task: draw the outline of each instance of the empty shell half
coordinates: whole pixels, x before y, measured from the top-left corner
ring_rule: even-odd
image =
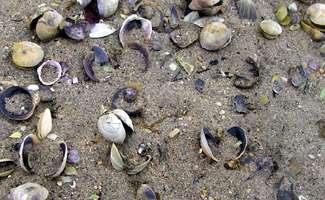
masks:
[[[52,118],[50,109],[46,108],[40,115],[40,117],[37,126],[37,136],[41,139],[42,139],[46,138],[49,133],[51,132],[52,128]]]
[[[41,83],[45,85],[52,85],[58,81],[61,77],[62,73],[62,68],[59,62],[53,60],[49,60],[45,62],[37,69],[37,71],[38,77]]]
[[[34,183],[25,183],[15,188],[11,189],[9,195],[6,197],[10,200],[46,200],[49,194],[48,190],[44,187],[38,184]]]

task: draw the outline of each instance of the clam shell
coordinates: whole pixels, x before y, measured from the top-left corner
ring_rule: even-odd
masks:
[[[117,8],[118,8],[119,0],[97,0],[98,11],[99,11],[100,16],[104,17],[108,17],[112,15],[116,12]]]
[[[83,7],[84,8],[90,4],[92,0],[77,0],[77,3]]]
[[[46,200],[49,194],[48,190],[44,187],[38,184],[34,183],[26,183],[10,190],[10,194],[8,195],[8,199],[11,200]]]
[[[189,3],[189,8],[192,10],[203,10],[203,9],[212,7],[221,1],[222,0],[192,0],[190,4]]]
[[[236,137],[241,143],[239,147],[240,147],[240,151],[239,151],[234,159],[231,160],[237,160],[241,158],[246,151],[248,141],[246,133],[242,128],[238,127],[232,127],[228,129],[227,132],[234,137]]]
[[[0,159],[0,178],[9,176],[9,175],[15,171],[16,164],[14,160],[10,159],[9,159],[3,158],[5,159]]]
[[[27,145],[34,145],[38,143],[39,141],[37,137],[35,135],[31,134],[25,137],[20,145],[19,152],[19,162],[20,166],[25,172],[29,173],[31,169],[31,166],[29,166],[28,155],[28,150],[26,148]]]
[[[120,109],[116,109],[111,112],[116,115],[119,119],[133,131],[134,131],[134,129],[132,121],[129,116],[126,112]]]
[[[37,71],[38,77],[41,83],[48,86],[51,85],[52,85],[58,81],[61,77],[62,73],[62,68],[59,62],[53,60],[49,60],[45,62],[39,67],[38,67]],[[56,77],[50,77],[53,79],[49,81],[48,80],[44,80],[42,76],[42,69],[46,67],[50,67],[55,68],[56,72]]]
[[[120,144],[124,142],[126,135],[126,134],[125,130],[121,121],[115,114],[111,113],[107,114],[109,115],[104,115],[99,118],[97,124],[99,131],[103,136],[106,139],[113,142],[118,143]]]
[[[14,43],[11,49],[12,60],[15,65],[19,67],[30,68],[30,67],[34,67],[37,65],[42,61],[44,57],[44,53],[42,48],[38,45],[34,43],[26,41],[15,43]]]
[[[232,38],[230,29],[228,29],[226,25],[220,22],[211,22],[211,23],[205,26],[202,30],[200,35],[200,39],[201,47],[205,49],[213,51],[214,50],[218,50],[225,47],[229,44],[230,44]]]
[[[90,38],[100,38],[108,36],[114,33],[116,30],[115,28],[108,24],[103,23],[99,22],[101,23],[97,23],[91,27],[89,35]]]
[[[38,20],[36,27],[36,33],[39,39],[43,41],[48,41],[53,38],[56,37],[59,32],[59,28],[61,23],[63,20],[63,18],[61,14],[54,10],[50,10],[46,12],[45,12],[43,16]]]
[[[59,145],[61,149],[63,157],[62,156],[62,161],[57,171],[52,175],[50,176],[53,178],[60,176],[60,174],[64,171],[66,164],[68,156],[68,148],[66,143],[62,141],[62,142],[59,143]]]
[[[325,4],[321,3],[315,3],[308,8],[306,12],[307,16],[309,17],[311,21],[314,25],[324,27],[325,29]]]
[[[268,19],[269,20],[263,20],[260,24],[260,29],[264,36],[268,39],[274,39],[278,37],[282,32],[282,27],[276,22],[272,20]]]
[[[130,23],[134,22],[135,21],[140,21],[141,23],[142,29],[144,32],[145,41],[146,40],[150,40],[153,31],[152,29],[152,25],[151,21],[141,17],[135,14],[133,14],[126,18],[122,25],[120,29],[119,35],[119,39],[122,46],[122,47],[126,47],[125,34],[129,31],[130,27]]]
[[[115,144],[113,143],[111,147],[111,150],[110,157],[113,168],[119,171],[122,171],[124,169],[125,165],[123,159],[118,150]]]
[[[43,139],[47,137],[47,135],[51,132],[52,128],[52,118],[50,109],[46,108],[43,113],[41,113],[37,126],[37,136],[41,139]]]
[[[29,27],[30,29],[34,29],[38,20],[42,17],[44,13],[50,10],[52,10],[52,8],[44,6],[38,8],[37,9],[34,14],[29,17],[28,18]]]
[[[155,192],[150,186],[146,184],[142,184],[137,191],[136,200],[157,200],[157,197]]]
[[[143,163],[136,166],[132,168],[129,168],[127,172],[129,176],[130,175],[134,175],[138,174],[144,170],[148,165],[152,159],[152,158],[149,154],[147,157],[147,160]]]
[[[213,160],[217,162],[218,162],[218,160],[213,154],[210,148],[208,143],[208,138],[211,139],[216,145],[218,143],[217,139],[213,137],[207,128],[203,128],[201,131],[200,138],[200,143],[202,150],[206,156],[207,156]],[[208,137],[207,139],[207,135]]]

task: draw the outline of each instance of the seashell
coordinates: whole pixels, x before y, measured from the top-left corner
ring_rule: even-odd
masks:
[[[109,59],[107,53],[101,48],[97,46],[93,46],[91,50],[94,52],[95,58],[95,62],[96,62],[101,66],[102,66],[108,63],[109,61]]]
[[[67,162],[70,164],[79,164],[80,160],[79,151],[76,149],[71,149],[68,154],[68,158]]]
[[[83,7],[84,8],[90,4],[92,0],[77,0],[77,3]]]
[[[201,79],[197,79],[195,82],[195,89],[200,92],[202,93],[204,89],[205,85],[205,81],[204,81]]]
[[[61,78],[62,74],[62,68],[59,62],[52,60],[47,60],[49,61],[44,62],[37,70],[38,77],[41,83],[48,86],[51,85],[52,85],[58,81]],[[53,78],[53,71],[51,70],[55,70],[55,75]],[[51,74],[45,74],[46,72]]]
[[[0,94],[0,111],[6,118],[19,121],[28,119],[32,116],[37,105],[36,98],[34,98],[30,92],[26,89],[18,86],[13,86],[9,88],[8,88]],[[6,109],[7,100],[17,95],[24,95],[28,98],[24,100],[25,106],[24,104],[24,109],[23,111],[15,112]]]
[[[277,195],[277,200],[281,200],[296,199],[301,199],[299,198],[298,198],[294,191],[294,187],[293,183],[290,179],[289,177],[283,176],[280,181],[278,190]]]
[[[7,200],[45,200],[47,199],[49,194],[48,190],[44,187],[38,184],[34,183],[26,183],[10,190],[10,193],[7,198],[9,199]]]
[[[278,37],[282,32],[282,27],[276,22],[272,20],[263,20],[260,24],[260,29],[264,37],[268,39],[274,39]]]
[[[298,88],[305,84],[307,80],[309,75],[306,72],[301,65],[297,67],[291,67],[288,72],[289,78],[289,79],[291,83],[294,87]]]
[[[200,39],[201,47],[207,50],[208,50],[212,51],[221,49],[227,46],[231,41],[231,33],[230,29],[228,29],[226,25],[220,22],[211,22],[211,23],[205,26],[202,30],[200,35]]]
[[[95,57],[94,53],[90,53],[88,54],[87,54],[83,60],[83,64],[84,70],[86,75],[90,80],[98,82],[99,80],[97,78],[93,69],[93,62],[95,61]]]
[[[256,77],[248,77],[240,75],[235,75],[235,77],[233,81],[233,85],[238,88],[241,89],[249,89],[253,88],[256,84],[258,80]]]
[[[193,24],[194,24],[202,28],[206,26],[208,24],[212,22],[219,22],[224,23],[225,20],[223,18],[216,16],[212,16],[208,17],[203,17],[198,19],[194,21],[193,20]]]
[[[134,131],[134,129],[132,121],[129,116],[126,112],[120,109],[116,109],[111,112],[116,115],[125,125],[133,131]]]
[[[15,171],[16,165],[15,161],[11,159],[3,158],[5,159],[0,159],[0,178],[6,177],[8,176]]]
[[[37,136],[41,139],[43,139],[47,137],[47,135],[51,132],[52,128],[52,118],[50,109],[46,108],[43,113],[41,113],[37,126]]]
[[[56,11],[52,9],[47,11],[43,14],[43,15],[38,21],[36,25],[36,33],[39,39],[43,41],[48,41],[53,38],[56,37],[59,32],[59,29],[60,25],[64,19],[61,14],[60,14]]]
[[[177,9],[175,5],[172,5],[171,9],[170,10],[171,15],[170,18],[170,24],[171,28],[175,28],[179,25],[180,19]]]
[[[28,17],[28,21],[29,27],[31,30],[35,29],[37,22],[44,14],[46,12],[50,10],[54,10],[52,8],[44,6],[40,7],[38,7],[34,14]]]
[[[148,165],[152,159],[152,158],[149,154],[147,157],[147,160],[143,163],[134,167],[129,168],[127,172],[129,176],[130,175],[134,175],[138,174],[144,170]]]
[[[200,139],[200,143],[202,150],[206,156],[207,156],[213,160],[217,162],[218,160],[213,154],[211,150],[209,145],[208,140],[210,140],[216,145],[220,143],[220,140],[213,136],[210,132],[208,128],[204,128],[201,130]]]
[[[66,166],[68,155],[68,147],[66,143],[62,141],[62,142],[59,143],[59,146],[61,150],[62,154],[62,161],[57,170],[54,174],[50,175],[50,177],[55,178],[59,176],[60,176],[60,175],[64,170]]]
[[[32,147],[34,145],[38,143],[39,141],[37,137],[35,135],[31,134],[25,137],[20,145],[19,152],[19,162],[20,166],[24,171],[28,173],[30,172],[32,168],[29,162],[29,160],[28,156],[29,152],[28,152]]]
[[[255,3],[251,0],[240,0],[239,11],[239,15],[241,19],[249,19],[253,21],[255,21],[257,17],[256,12],[256,8]]]
[[[223,1],[221,0],[192,0],[190,4],[189,3],[189,8],[192,10],[203,10],[203,9],[212,7],[221,2]]]
[[[113,143],[111,147],[110,159],[112,164],[113,168],[119,171],[122,171],[125,167],[125,165],[122,157],[117,148],[115,144]]]
[[[179,28],[170,33],[170,38],[175,45],[181,48],[185,48],[189,46],[198,40],[199,36],[199,28],[192,24],[186,23],[188,24],[181,24]]]
[[[90,29],[89,26],[90,26],[88,22],[84,21],[80,21],[82,22],[72,23],[68,23],[68,25],[64,28],[65,32],[66,35],[70,38],[77,41],[80,41],[86,38],[89,34]]]
[[[113,27],[111,25],[100,22],[93,25],[90,29],[89,37],[92,38],[100,38],[108,36],[116,32],[116,29]]]
[[[157,197],[155,192],[150,186],[146,184],[142,184],[137,191],[136,198],[136,200],[157,200]]]
[[[248,108],[247,97],[243,95],[236,95],[233,100],[235,109],[237,113],[245,114],[248,113]]]
[[[38,45],[34,43],[26,41],[15,43],[14,43],[11,49],[11,54],[13,63],[18,67],[28,68],[37,66],[44,58],[44,53],[42,48]]]
[[[277,11],[275,15],[276,15],[276,17],[280,24],[286,26],[290,24],[292,20],[291,16],[289,14],[287,7],[283,6],[281,6]]]
[[[325,4],[321,3],[317,3],[313,4],[308,8],[306,12],[307,20],[310,21],[310,25],[312,25],[318,29],[319,31],[324,32],[325,32]]]
[[[143,56],[145,63],[145,67],[143,71],[144,72],[146,72],[151,65],[149,58],[149,53],[146,48],[139,44],[140,43],[134,42],[133,43],[129,43],[128,46],[130,48],[134,50],[136,50],[140,52]]]
[[[234,137],[236,137],[241,143],[239,147],[240,147],[240,151],[239,151],[234,159],[231,160],[237,160],[241,158],[245,152],[246,150],[248,141],[247,136],[245,132],[242,128],[238,127],[232,127],[228,129],[227,132]]]
[[[275,94],[279,94],[286,88],[287,84],[287,82],[288,80],[284,77],[278,75],[274,75],[272,78],[272,81],[273,85],[272,89],[274,93]]]
[[[150,20],[137,16],[139,15],[133,14],[126,18],[122,25],[120,29],[119,36],[120,44],[121,42],[122,47],[126,47],[126,41],[125,34],[133,28],[134,23],[140,22],[141,23],[141,27],[144,32],[144,36],[146,41],[150,40],[153,31],[152,30],[152,24]]]
[[[137,153],[142,157],[146,156],[151,149],[151,145],[152,147],[151,143],[143,143],[139,144],[138,148]]]
[[[193,11],[191,12],[184,17],[183,21],[185,22],[192,23],[200,18],[199,12],[197,11]]]
[[[119,0],[97,0],[97,5],[99,13],[100,16],[104,17],[108,17],[112,15],[116,12],[117,8],[118,8]]]
[[[180,56],[177,56],[175,59],[177,64],[183,68],[184,70],[188,75],[189,76],[191,76],[193,73],[195,69],[195,66],[193,65],[189,62],[184,60],[184,58]]]
[[[130,87],[128,87],[124,89],[123,92],[123,98],[126,102],[131,103],[135,101],[138,95],[138,90],[136,88]]]
[[[97,124],[99,131],[103,136],[106,139],[115,143],[119,143],[120,144],[124,142],[126,135],[126,134],[125,130],[121,121],[115,114],[111,113],[107,114],[109,115],[104,115],[99,118]]]

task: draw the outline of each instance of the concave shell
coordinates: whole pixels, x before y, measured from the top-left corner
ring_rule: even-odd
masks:
[[[106,139],[113,142],[121,144],[122,143],[123,143],[126,136],[126,134],[125,130],[121,121],[115,114],[111,113],[107,114],[109,115],[104,115],[99,118],[97,124],[99,131],[103,136]]]
[[[108,24],[106,24],[101,22],[93,25],[92,26],[90,30],[89,37],[92,38],[100,38],[108,36],[114,33],[116,30],[115,28]]]
[[[70,38],[77,41],[80,41],[84,39],[88,36],[90,30],[89,29],[89,23],[85,21],[80,21],[82,22],[72,23],[68,23],[64,30],[65,30],[66,35]]]
[[[66,143],[62,141],[62,142],[59,143],[59,145],[61,149],[63,156],[62,161],[59,167],[56,172],[52,175],[49,175],[53,178],[60,176],[60,175],[64,170],[66,166],[68,155],[68,147]]]
[[[246,150],[248,141],[247,136],[245,132],[242,128],[238,127],[232,127],[227,130],[228,133],[234,137],[236,137],[241,143],[239,147],[240,147],[240,151],[239,151],[234,159],[231,160],[237,160],[241,158],[242,157]]]
[[[58,81],[61,77],[62,73],[62,68],[59,62],[53,60],[49,60],[45,62],[39,67],[38,67],[37,71],[38,77],[41,83],[48,86],[51,85],[52,85]],[[50,67],[55,68],[56,72],[56,77],[52,77],[52,80],[48,81],[47,80],[45,81],[42,76],[42,69],[46,67]]]
[[[9,159],[3,158],[5,159],[0,159],[0,178],[9,176],[9,175],[15,171],[16,164],[14,160],[10,159]]]
[[[112,15],[116,12],[117,8],[118,8],[119,0],[97,0],[97,5],[100,16],[104,17],[108,17]]]
[[[36,27],[36,33],[40,40],[45,41],[47,41],[55,37],[59,33],[59,29],[60,25],[64,18],[63,18],[61,14],[54,10],[47,10],[43,15],[38,21]]]
[[[274,39],[278,37],[282,32],[282,28],[277,22],[267,19],[269,20],[263,20],[260,24],[260,29],[264,36],[268,39]]]
[[[319,3],[315,3],[308,8],[306,12],[307,17],[309,18],[312,24],[318,28],[319,28],[320,31],[325,32],[325,4]]]
[[[152,159],[152,158],[149,154],[147,157],[147,160],[141,164],[138,165],[134,167],[129,167],[128,172],[127,170],[128,175],[135,175],[143,171],[148,165]]]
[[[13,63],[17,66],[27,68],[34,67],[37,65],[43,60],[44,56],[44,52],[42,48],[38,45],[34,43],[27,41],[21,41],[23,42],[14,43],[11,49],[11,54]]]
[[[202,30],[200,36],[200,41],[202,48],[213,51],[214,50],[218,50],[227,46],[231,42],[231,38],[232,38],[230,29],[228,29],[226,25],[220,22],[211,22],[211,23],[205,26]]]
[[[51,132],[52,128],[52,118],[50,109],[46,108],[43,113],[41,113],[37,126],[37,136],[41,139],[43,139],[47,137],[47,135]]]
[[[118,149],[114,143],[113,143],[111,147],[110,159],[112,164],[113,168],[119,171],[122,171],[125,167],[125,165],[122,157],[118,150]]]
[[[221,1],[222,0],[192,0],[190,4],[189,3],[189,8],[192,10],[203,10],[203,9],[212,7]]]
[[[155,191],[148,185],[146,184],[142,184],[137,191],[136,200],[156,200],[157,198]]]
[[[10,194],[8,195],[8,199],[11,200],[46,200],[49,194],[48,190],[44,187],[38,184],[34,183],[26,183],[10,190]]]
[[[33,115],[36,105],[35,99],[32,95],[27,89],[17,86],[13,86],[3,91],[0,95],[0,112],[7,118],[13,120],[22,121],[20,120],[25,120],[29,118]],[[30,109],[24,114],[19,114],[12,112],[8,111],[6,108],[6,99],[18,94],[24,94],[28,95],[29,99],[29,100],[32,104],[32,106],[28,107]]]
[[[20,145],[19,152],[19,162],[20,166],[24,171],[29,173],[31,169],[31,166],[29,165],[28,154],[29,153],[26,146],[29,145],[34,145],[38,143],[39,141],[37,137],[35,135],[31,134],[25,137]]]
[[[219,144],[220,141],[211,134],[208,128],[204,128],[201,130],[200,139],[200,143],[202,150],[206,156],[207,156],[213,160],[217,162],[218,162],[218,160],[213,154],[211,150],[209,145],[208,140],[211,140],[215,145]]]
[[[132,121],[127,113],[123,110],[119,109],[116,109],[111,112],[116,115],[123,123],[133,131],[134,131],[134,129]]]
[[[142,29],[144,32],[144,36],[147,41],[151,39],[152,32],[152,24],[150,20],[137,16],[139,15],[133,14],[126,18],[122,25],[120,29],[119,35],[119,39],[122,46],[122,47],[126,47],[126,45],[125,36],[126,32],[130,31],[131,27],[132,27],[131,24],[132,23],[135,21],[140,21]]]

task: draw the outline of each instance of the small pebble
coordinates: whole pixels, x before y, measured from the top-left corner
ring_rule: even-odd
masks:
[[[220,115],[224,115],[226,112],[223,110],[222,109],[219,113]]]
[[[180,129],[176,128],[168,134],[168,137],[171,139],[179,135],[180,131]]]
[[[315,158],[315,156],[311,154],[308,155],[309,158],[314,160]]]
[[[176,71],[178,67],[179,66],[175,63],[171,63],[170,65],[169,63],[169,69],[172,71]]]
[[[79,153],[77,149],[72,149],[69,151],[68,158],[68,163],[73,164],[79,164],[80,160],[80,158]]]
[[[218,106],[222,106],[222,103],[220,102],[216,102],[217,107]]]

